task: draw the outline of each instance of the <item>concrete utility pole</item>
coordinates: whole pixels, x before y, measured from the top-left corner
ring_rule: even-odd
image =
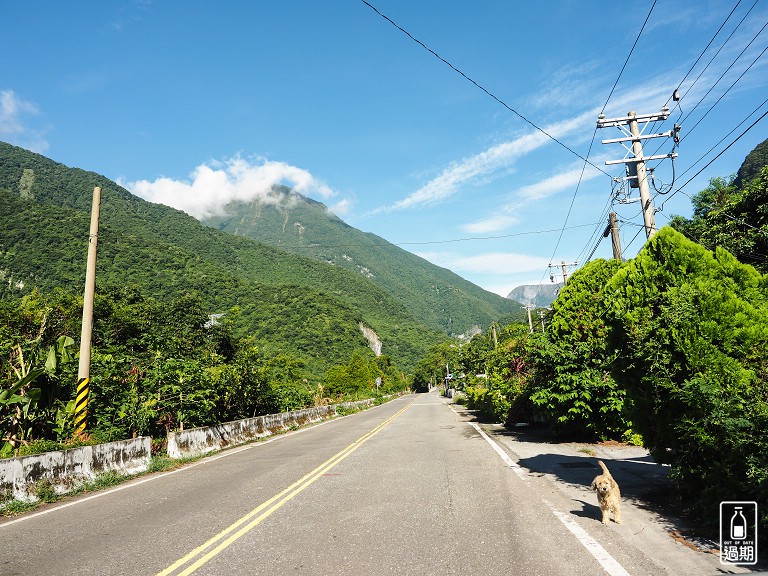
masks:
[[[532,320],[531,311],[531,306],[529,305],[527,306],[526,307],[528,316],[529,328],[529,332],[532,333],[534,332]]]
[[[602,144],[619,143],[627,149],[627,153],[623,159],[606,161],[606,165],[625,163],[628,171],[631,187],[639,187],[645,229],[647,238],[651,238],[656,232],[654,214],[646,165],[647,161],[658,159],[675,158],[676,153],[644,157],[642,143],[644,139],[675,136],[677,130],[671,130],[664,133],[643,135],[639,127],[640,122],[644,123],[643,130],[650,122],[665,121],[669,116],[669,109],[665,107],[660,113],[652,114],[637,115],[635,111],[629,111],[626,117],[607,119],[602,113],[597,120],[597,128],[618,127],[627,136],[620,138],[603,140]],[[632,142],[632,147],[628,148],[625,142]]]
[[[93,321],[93,312],[95,288],[97,246],[101,187],[94,187],[90,227],[83,309],[78,376],[75,410],[75,433],[82,433],[86,427],[89,386],[91,350],[91,341]]]
[[[568,274],[567,269],[569,267],[574,267],[578,265],[578,261],[571,263],[567,263],[563,260],[560,265],[562,272],[563,284],[567,283]],[[553,283],[554,281],[554,274],[550,272],[550,278]],[[547,267],[552,268],[556,268],[558,265],[551,264]]]
[[[607,237],[610,233],[612,241],[613,258],[623,262],[617,220],[617,216],[615,212],[611,212],[609,215],[609,223],[604,232],[602,237]]]

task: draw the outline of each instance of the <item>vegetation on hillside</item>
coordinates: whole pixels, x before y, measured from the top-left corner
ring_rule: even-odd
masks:
[[[167,304],[187,292],[197,293],[207,314],[236,313],[231,315],[233,332],[239,337],[254,336],[264,350],[287,353],[303,357],[311,374],[321,378],[327,368],[347,361],[351,351],[368,349],[359,327],[360,321],[374,329],[383,342],[383,351],[407,371],[440,334],[415,318],[400,301],[357,272],[278,250],[252,240],[219,232],[176,210],[143,201],[102,176],[58,164],[42,156],[0,142],[0,215],[5,223],[0,230],[0,298],[18,298],[37,288],[45,293],[59,287],[79,293],[83,282],[92,187],[102,186],[97,273],[100,282],[139,286],[141,291]]]
[[[323,204],[304,197],[285,187],[275,187],[274,198],[283,198],[280,203],[264,204],[257,202],[232,202],[222,209],[224,214],[205,218],[204,223],[224,231],[251,238],[293,253],[333,264],[369,279],[386,292],[397,297],[413,316],[432,328],[448,334],[463,334],[473,327],[487,325],[503,316],[523,319],[524,310],[519,304],[483,290],[446,269],[441,268],[370,233],[364,233],[348,225],[331,213]]]
[[[400,391],[408,388],[408,380],[387,356],[375,357],[367,348],[354,351],[348,360],[330,368],[322,379],[313,378],[301,356],[264,349],[255,337],[236,337],[230,316],[211,321],[198,295],[189,292],[166,304],[145,295],[135,286],[100,285],[97,291],[91,369],[88,433],[103,441],[142,435],[165,436],[168,431],[280,412],[315,405]],[[73,436],[74,389],[77,379],[75,339],[79,337],[82,302],[77,295],[58,289],[46,295],[36,290],[17,300],[0,300],[0,458],[25,451],[30,444],[55,441],[72,445],[84,440]]]

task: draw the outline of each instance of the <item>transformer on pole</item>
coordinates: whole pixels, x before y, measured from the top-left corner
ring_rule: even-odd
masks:
[[[669,117],[670,111],[665,106],[659,113],[638,115],[633,111],[628,112],[627,116],[623,117],[608,119],[602,114],[597,119],[597,128],[616,127],[625,134],[625,137],[602,140],[602,144],[621,143],[627,151],[623,159],[606,161],[605,165],[611,165],[624,163],[627,168],[628,179],[631,187],[639,189],[645,229],[647,238],[651,238],[656,232],[654,214],[646,165],[647,161],[674,158],[678,155],[674,152],[667,154],[644,156],[642,142],[648,139],[676,136],[678,128],[663,133],[643,135],[643,132],[650,122],[664,121]],[[640,123],[644,124],[641,131]],[[625,144],[631,142],[631,147]]]

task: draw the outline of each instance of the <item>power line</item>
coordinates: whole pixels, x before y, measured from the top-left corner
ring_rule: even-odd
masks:
[[[361,0],[362,3],[366,5],[381,17],[449,67],[461,76],[525,122],[544,135],[580,159],[589,164],[599,171],[610,177],[610,175],[555,137],[529,119],[481,85],[424,43],[380,11],[366,0]]]
[[[731,39],[735,33],[753,10],[759,0],[755,0],[753,4],[734,28],[703,69],[699,73],[695,80],[691,84],[681,98],[681,100],[685,98],[692,88],[693,88],[704,73]],[[686,78],[695,65],[703,55],[706,50],[712,42],[741,2],[740,0],[734,8],[718,30],[718,31],[709,43],[686,76]],[[685,80],[685,78],[681,82],[679,88]]]
[[[529,231],[500,235],[467,237],[443,240],[425,241],[401,242],[387,242],[383,244],[374,243],[374,247],[386,247],[391,245],[398,246],[431,245],[476,241],[502,239],[532,235],[546,234],[560,231],[560,228]],[[360,247],[360,243],[328,244],[322,244],[312,243],[310,244],[296,245],[280,244],[275,247],[282,249],[299,249],[332,248]],[[566,229],[576,229],[594,226],[594,223],[587,223],[571,226]]]
[[[761,103],[738,124],[706,152],[688,168],[678,176],[681,177],[688,173],[694,166],[700,162],[714,150],[718,146],[732,134],[762,107],[768,102],[768,98],[767,98]]]
[[[587,158],[584,159],[585,164],[583,166],[561,231],[550,259],[550,264],[557,252],[564,231],[571,213],[574,203],[582,182],[587,163],[593,147],[598,128],[596,123],[587,154]],[[643,23],[615,81],[601,110],[600,115],[603,114],[610,100],[631,57],[648,22],[656,4],[656,0],[654,0]],[[546,274],[546,270],[542,277],[542,281]],[[595,235],[594,231],[589,240]]]
[[[725,148],[682,185],[673,192],[669,196],[662,205],[672,198],[675,194],[679,192],[708,167],[721,156],[759,122],[768,115],[768,110],[767,110],[735,139]],[[687,196],[689,195],[683,193]]]
[[[686,74],[677,86],[676,91],[680,89],[687,78],[712,44],[730,18],[743,0],[738,0],[736,4],[705,47],[701,52]],[[671,94],[665,103],[663,107],[668,105],[673,96]],[[755,2],[747,13],[748,14],[752,10],[759,0],[755,0]]]
[[[709,61],[700,72],[682,96],[678,96],[677,107],[681,112],[677,122],[679,125],[683,120],[682,106],[680,104],[690,92],[713,62],[728,43],[755,7],[759,0],[756,0],[743,16]],[[720,26],[717,31],[678,85],[676,89],[668,98],[664,105],[667,106],[674,95],[679,93],[679,89],[708,49],[743,0],[739,0],[726,18]],[[703,102],[703,97],[685,117],[686,120],[696,108]],[[658,153],[662,146],[661,144],[655,151],[654,155]],[[735,64],[738,57],[731,65]],[[652,129],[655,129],[655,122],[654,125]],[[714,84],[710,91],[714,88]]]
[[[714,103],[694,125],[693,127],[686,131],[686,135],[679,141],[682,143],[704,119],[712,110],[742,78],[763,55],[768,49],[768,45],[760,52],[760,53],[729,87]],[[768,25],[768,21],[766,24],[763,28]]]

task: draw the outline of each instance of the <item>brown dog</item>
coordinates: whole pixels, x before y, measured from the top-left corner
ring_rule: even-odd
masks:
[[[604,473],[594,479],[591,485],[591,489],[597,491],[598,500],[602,515],[602,524],[608,524],[611,511],[614,515],[614,520],[617,524],[621,522],[620,503],[621,496],[619,487],[613,478],[606,466],[602,461],[597,460]]]

